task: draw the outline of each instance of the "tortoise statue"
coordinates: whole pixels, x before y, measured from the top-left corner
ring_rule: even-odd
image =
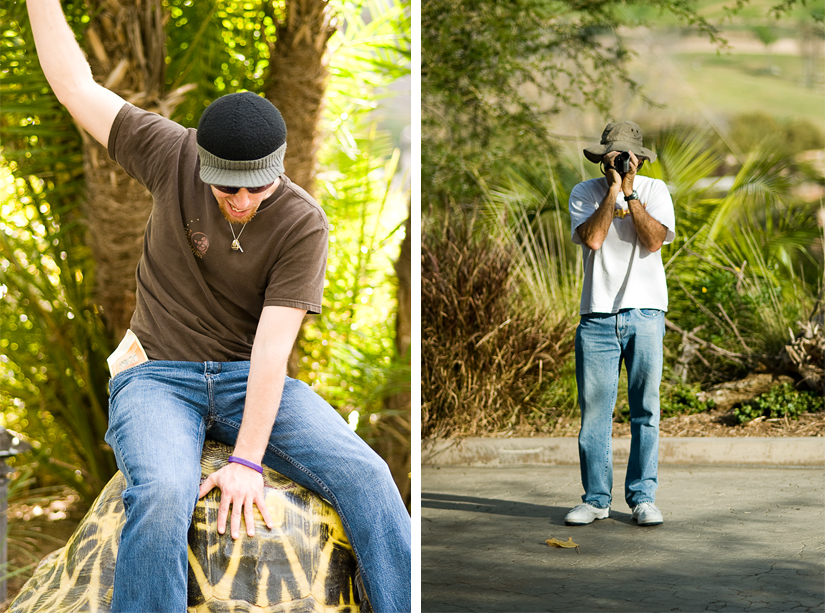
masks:
[[[338,515],[326,500],[265,466],[264,473],[266,503],[276,528],[268,531],[257,509],[255,536],[250,538],[241,529],[241,537],[233,542],[228,531],[222,536],[216,531],[220,491],[215,489],[197,503],[189,533],[188,613],[344,613],[373,612],[368,602],[363,599],[355,556]],[[7,610],[11,613],[109,613],[113,587],[114,570],[121,528],[125,520],[121,495],[126,485],[124,476],[118,472],[101,492],[65,547],[52,553],[43,560]],[[202,479],[224,465],[231,452],[230,447],[207,440],[201,459]]]

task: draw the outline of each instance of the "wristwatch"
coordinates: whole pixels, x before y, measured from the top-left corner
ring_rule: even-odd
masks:
[[[638,194],[635,189],[631,192],[631,194],[625,197],[625,201],[629,203],[629,201],[634,200],[641,202],[640,198]]]

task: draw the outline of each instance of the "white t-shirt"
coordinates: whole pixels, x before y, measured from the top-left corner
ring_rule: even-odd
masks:
[[[579,183],[570,193],[569,207],[573,243],[582,245],[585,278],[581,297],[580,314],[601,313],[615,313],[622,309],[635,308],[648,308],[666,311],[668,306],[666,278],[660,250],[652,253],[639,240],[629,211],[624,217],[615,217],[600,250],[594,251],[583,244],[576,231],[598,208],[608,189],[604,177]],[[667,228],[665,244],[672,242],[675,236],[675,218],[672,200],[664,181],[637,175],[634,181],[634,187],[649,214]],[[616,208],[627,210],[628,206],[621,191],[617,197]]]

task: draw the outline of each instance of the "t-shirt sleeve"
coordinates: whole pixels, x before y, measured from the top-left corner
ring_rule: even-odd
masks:
[[[657,180],[652,184],[650,192],[649,200],[646,204],[646,211],[655,219],[661,223],[667,228],[667,233],[663,244],[669,244],[675,239],[675,215],[672,199],[665,183],[661,180]]]
[[[594,198],[592,191],[583,183],[579,183],[573,189],[570,194],[569,201],[569,210],[571,225],[571,233],[572,241],[576,244],[583,244],[576,231],[577,228],[593,215],[598,208],[598,203]]]
[[[297,233],[297,237],[289,242],[281,257],[277,260],[270,271],[268,284],[265,293],[264,306],[283,306],[307,310],[311,314],[321,313],[325,274],[326,270],[328,242],[328,226],[324,223],[318,224]]]
[[[127,103],[121,109],[115,119],[109,136],[108,151],[111,158],[120,165],[123,169],[151,192],[159,185],[164,184],[171,173],[176,172],[178,168],[177,160],[182,140],[188,131],[180,125],[155,113],[149,112]]]

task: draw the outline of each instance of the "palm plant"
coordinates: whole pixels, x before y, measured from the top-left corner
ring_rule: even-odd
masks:
[[[746,158],[728,188],[721,189],[718,173],[724,161],[725,144],[707,131],[684,125],[675,125],[658,132],[652,146],[658,153],[657,163],[645,165],[641,173],[666,181],[676,209],[677,239],[663,248],[671,299],[668,317],[672,329],[689,333],[712,349],[705,368],[693,368],[694,377],[732,377],[762,361],[777,369],[786,362],[780,354],[797,319],[807,320],[822,278],[822,263],[816,254],[823,238],[813,222],[818,203],[805,203],[793,198],[794,175],[780,147],[766,141]],[[513,259],[525,301],[562,315],[574,311],[581,277],[578,248],[571,243],[566,203],[569,188],[581,178],[577,171],[551,159],[512,167],[499,187],[490,190],[485,233],[501,237]],[[670,360],[680,360],[680,336],[667,336]]]
[[[720,189],[713,176],[721,165],[722,145],[708,134],[685,127],[660,133],[656,143],[661,163],[652,165],[649,173],[668,182],[677,211],[677,241],[663,249],[671,292],[670,321],[678,323],[682,335],[693,329],[701,340],[710,343],[705,366],[695,368],[693,376],[711,381],[739,375],[761,361],[774,370],[783,368],[782,349],[789,340],[786,333],[811,311],[823,267],[815,255],[818,233],[813,222],[816,203],[803,203],[791,195],[795,177],[781,148],[769,140],[751,152],[738,169],[729,188]],[[686,368],[679,368],[682,377],[688,376]]]
[[[520,278],[522,289],[531,304],[547,313],[553,313],[556,321],[568,318],[577,311],[582,279],[581,251],[570,239],[570,223],[567,205],[569,197],[568,188],[559,175],[558,166],[547,158],[541,163],[530,162],[509,169],[502,185],[491,189],[487,209],[487,226],[489,234],[500,237],[508,251],[513,254],[515,274]]]
[[[26,23],[25,6],[19,3],[0,7],[5,30],[0,51],[0,70],[3,74],[3,220],[0,232],[0,318],[3,328],[0,400],[6,423],[43,442],[52,472],[89,500],[115,470],[114,459],[102,442],[106,426],[105,358],[118,335],[102,326],[100,301],[95,282],[103,276],[100,252],[89,249],[86,230],[100,221],[84,205],[91,174],[93,188],[106,174],[105,152],[82,139],[64,109],[57,103],[39,69]],[[90,20],[81,4],[65,6],[69,22],[85,33],[96,74],[135,103],[155,105],[158,111],[191,125],[214,94],[246,88],[262,89],[270,50],[260,35],[273,35],[276,25],[260,5],[228,1],[207,3],[171,2],[166,5],[119,5],[124,14],[112,15],[106,6]],[[374,155],[359,146],[382,139],[358,134],[362,121],[355,110],[375,106],[364,102],[375,88],[408,71],[409,19],[406,6],[374,3],[372,23],[366,25],[359,15],[361,5],[341,5],[349,21],[338,37],[345,52],[337,53],[342,75],[364,72],[371,60],[375,66],[368,76],[360,76],[347,97],[334,75],[327,108],[338,110],[333,123],[337,142],[357,145],[346,149],[352,160],[367,161],[369,181],[381,183],[380,173],[394,157],[384,149]],[[134,55],[137,43],[127,50],[116,47],[117,29],[107,29],[107,21],[134,25],[126,41],[142,32],[143,56]],[[163,71],[148,65],[167,44],[171,79],[162,79]],[[128,245],[138,241],[144,223],[128,222],[128,234],[117,234],[119,242]],[[390,231],[375,239],[381,229],[370,212],[372,238],[362,245],[380,247],[380,240],[396,236]],[[359,294],[366,283],[387,284],[378,274],[357,277]],[[159,36],[155,26],[165,20],[158,10],[169,11],[168,36]],[[375,198],[363,206],[380,208],[386,199],[378,188]],[[135,261],[115,275],[132,281]],[[324,195],[327,210],[335,210],[335,192]],[[342,225],[361,224],[361,217],[336,219]],[[129,65],[146,65],[142,74],[133,75]],[[127,193],[125,200],[149,197]],[[370,56],[362,49],[371,45],[376,51]],[[327,154],[327,164],[335,163],[335,154]],[[125,179],[116,174],[121,193]],[[359,247],[358,258],[369,260]]]
[[[93,301],[94,265],[85,241],[82,208],[84,188],[81,140],[65,110],[56,102],[37,64],[23,8],[17,4],[0,8],[6,29],[0,50],[0,70],[3,74],[2,145],[3,219],[0,223],[0,320],[3,326],[2,342],[3,405],[15,408],[7,413],[7,421],[42,443],[43,466],[63,481],[75,485],[83,496],[92,496],[114,472],[114,458],[100,445],[106,428],[105,358],[110,347]]]

